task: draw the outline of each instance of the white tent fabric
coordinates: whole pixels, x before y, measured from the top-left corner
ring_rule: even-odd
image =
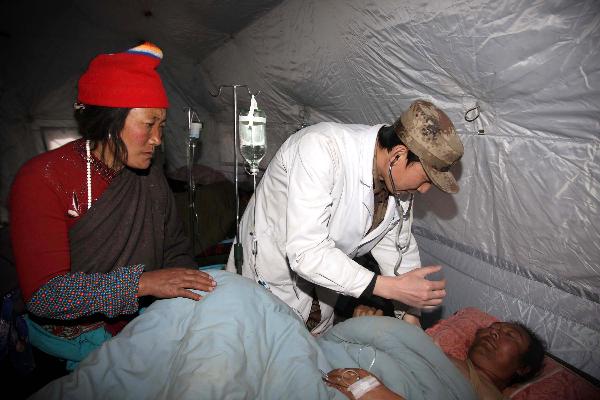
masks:
[[[594,375],[600,376],[600,352],[600,336],[600,233],[597,223],[600,219],[600,166],[598,162],[600,114],[600,5],[589,2],[356,1],[287,1],[243,31],[236,39],[220,47],[200,65],[214,85],[234,79],[262,89],[261,102],[273,122],[299,121],[299,110],[309,110],[310,123],[326,120],[372,124],[392,121],[416,98],[430,99],[447,111],[459,130],[466,150],[459,169],[461,192],[454,197],[433,193],[419,197],[416,210],[417,239],[425,250],[424,260],[447,265],[450,288],[444,311],[448,313],[466,305],[476,305],[501,317],[523,320],[543,334],[558,355]],[[285,139],[291,129],[271,124],[269,130],[273,142]],[[475,105],[480,105],[480,119],[469,123],[462,116]]]
[[[161,69],[172,104],[165,148],[169,170],[185,166],[186,132],[185,106],[193,106],[204,121],[202,163],[230,173],[233,154],[233,121],[231,88],[215,99],[207,93],[222,85],[243,84],[260,91],[257,102],[267,113],[269,147],[264,166],[282,142],[302,124],[326,121],[373,124],[390,123],[416,98],[429,99],[445,110],[454,122],[465,145],[465,155],[456,171],[462,191],[452,197],[433,190],[417,199],[414,224],[424,263],[443,263],[450,290],[442,312],[446,315],[472,304],[503,318],[523,320],[549,341],[551,352],[600,379],[600,138],[600,3],[594,0],[517,1],[455,0],[326,0],[246,1],[102,2],[63,2],[62,6],[40,2],[35,7],[9,5],[0,35],[3,58],[0,74],[0,133],[4,139],[0,148],[0,199],[5,205],[10,183],[19,165],[42,149],[39,128],[72,126],[71,110],[76,80],[92,56],[103,51],[121,51],[141,37],[156,42],[166,54]],[[465,113],[478,104],[481,116],[471,123],[464,120]],[[248,94],[241,94],[240,106],[248,106]]]

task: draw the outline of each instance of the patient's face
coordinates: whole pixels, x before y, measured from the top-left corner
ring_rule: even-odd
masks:
[[[469,350],[469,357],[473,363],[480,368],[487,370],[498,376],[510,378],[521,368],[521,357],[527,350],[531,340],[527,332],[517,325],[505,322],[496,322],[489,327],[478,330],[474,341]]]

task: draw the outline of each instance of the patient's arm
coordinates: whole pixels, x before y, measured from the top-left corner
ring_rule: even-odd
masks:
[[[345,394],[349,399],[354,400],[405,400],[403,397],[393,392],[389,389],[371,373],[363,369],[357,368],[349,368],[345,369],[335,369],[329,372],[324,379],[327,385],[335,388]],[[371,377],[376,380],[377,384],[366,385],[366,377]],[[368,389],[362,390],[360,388],[361,384]],[[351,390],[358,393],[356,398],[351,391]]]
[[[353,317],[366,316],[383,316],[383,310],[368,306],[364,305],[359,305],[354,308]],[[408,313],[405,313],[402,319],[406,322],[421,327],[419,317]]]
[[[403,318],[404,321],[419,327],[421,327],[421,325],[419,317],[408,313],[406,313]]]
[[[375,307],[371,307],[364,305],[359,305],[357,306],[356,306],[353,312],[353,317],[366,316],[383,316],[383,310],[374,308]]]

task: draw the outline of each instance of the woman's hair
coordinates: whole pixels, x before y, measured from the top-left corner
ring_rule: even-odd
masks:
[[[529,346],[521,358],[521,363],[523,367],[529,367],[529,371],[523,375],[515,374],[511,380],[510,385],[527,381],[535,376],[542,368],[545,354],[545,345],[542,339],[530,329],[524,325],[518,322],[512,322],[522,328],[528,335],[530,339],[530,343]]]
[[[411,151],[401,140],[396,132],[396,128],[403,130],[405,129],[399,120],[393,126],[389,126],[385,125],[380,128],[378,132],[377,139],[379,146],[389,151],[390,151],[396,146],[401,145],[407,147],[408,151],[408,156],[407,158],[409,163],[411,162],[420,161],[418,156]]]
[[[101,156],[104,158],[104,153],[107,147],[113,150],[114,156],[112,168],[117,167],[127,159],[127,149],[124,143],[121,139],[120,134],[125,125],[125,121],[131,109],[129,108],[117,108],[89,105],[84,105],[77,108],[75,112],[75,119],[77,120],[79,132],[83,138],[89,140],[93,143],[92,150],[96,147],[98,143],[104,143]]]

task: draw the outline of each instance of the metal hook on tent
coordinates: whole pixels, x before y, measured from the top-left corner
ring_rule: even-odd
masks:
[[[216,94],[212,93],[209,89],[209,93],[212,97],[216,97],[220,96],[222,90],[224,86],[219,86],[218,91]]]
[[[480,107],[478,103],[475,103],[475,106],[471,108],[466,111],[464,117],[467,122],[473,122],[478,121],[474,124],[476,125],[476,130],[478,135],[482,135],[486,133],[483,127],[482,121],[483,120],[478,117],[480,117],[481,111]]]
[[[466,111],[464,117],[467,122],[472,122],[479,118],[480,114],[480,107],[477,103],[475,106],[471,108]],[[471,113],[475,111],[475,115],[473,116],[469,116],[470,112]]]
[[[261,93],[261,90],[256,91],[258,92],[253,93],[247,85],[237,85],[233,84],[235,85],[220,85],[216,94],[212,92],[209,89],[209,94],[213,97],[219,97],[221,93],[223,88],[234,88],[234,90],[240,87],[244,87],[246,88],[249,95],[252,96],[252,95],[257,96]]]
[[[248,94],[251,96],[255,96],[255,97],[259,95],[261,92],[260,88],[257,92],[253,93],[251,92],[249,88],[248,89]]]

